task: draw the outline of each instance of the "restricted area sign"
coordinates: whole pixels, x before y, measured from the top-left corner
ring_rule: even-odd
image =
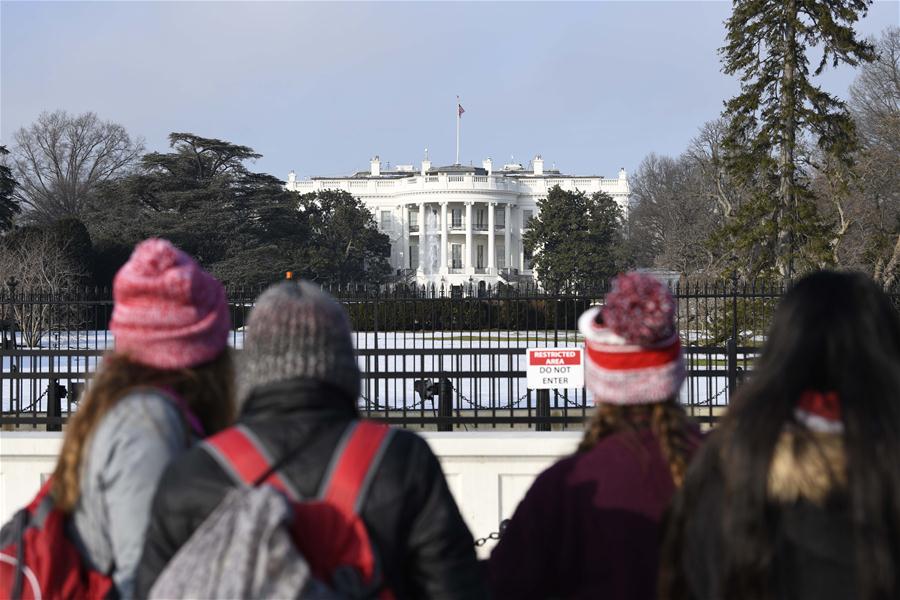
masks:
[[[562,389],[581,388],[584,384],[583,348],[532,348],[527,350],[527,388],[532,389]]]

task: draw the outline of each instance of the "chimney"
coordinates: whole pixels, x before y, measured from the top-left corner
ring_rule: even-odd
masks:
[[[488,175],[492,175],[492,160],[490,157],[486,159],[484,159],[482,164],[484,169],[487,171]]]
[[[424,177],[430,169],[432,164],[429,158],[429,153],[426,147],[424,153],[424,158],[421,164],[421,173]]]
[[[380,176],[381,172],[381,164],[380,159],[377,154],[370,162],[370,174],[373,176]]]
[[[618,178],[621,179],[627,179],[627,175],[626,171],[624,167],[623,167],[619,169]]]
[[[533,171],[534,175],[538,176],[542,176],[544,173],[544,163],[541,155],[536,155],[533,161]]]
[[[293,170],[289,172],[287,182],[288,186],[288,189],[293,190],[295,187],[296,179],[296,175],[294,171]]]

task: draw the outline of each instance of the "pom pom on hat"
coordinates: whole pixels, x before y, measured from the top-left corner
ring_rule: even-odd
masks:
[[[601,313],[604,325],[631,344],[647,346],[668,340],[675,334],[675,302],[670,292],[666,286],[652,277],[641,273],[629,272],[613,278],[612,289],[608,294]]]

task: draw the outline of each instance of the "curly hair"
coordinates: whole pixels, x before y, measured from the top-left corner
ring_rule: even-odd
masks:
[[[696,444],[691,433],[693,429],[690,419],[681,406],[673,397],[663,402],[640,405],[626,405],[598,404],[587,430],[578,448],[579,453],[590,450],[603,438],[619,431],[635,431],[640,427],[648,425],[658,440],[663,456],[668,464],[673,482],[677,488],[682,485],[692,451]]]
[[[172,370],[160,370],[137,363],[124,354],[112,353],[105,355],[77,411],[68,422],[64,439],[52,479],[52,491],[57,507],[66,512],[71,512],[76,506],[80,493],[80,480],[84,453],[87,442],[103,417],[129,392],[139,387],[164,387],[172,389],[184,400],[200,421],[208,435],[224,429],[235,420],[234,388],[234,365],[231,352],[226,350],[210,362],[191,368]]]

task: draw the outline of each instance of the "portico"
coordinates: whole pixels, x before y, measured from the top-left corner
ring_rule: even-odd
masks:
[[[303,193],[328,189],[346,190],[358,198],[373,212],[380,230],[389,236],[391,243],[391,264],[398,277],[421,284],[456,285],[473,282],[512,283],[535,276],[523,249],[522,238],[532,217],[538,214],[537,202],[554,186],[588,193],[607,192],[627,211],[629,191],[624,169],[615,180],[598,176],[580,177],[563,175],[556,169],[545,169],[539,156],[532,161],[530,170],[518,164],[508,164],[496,172],[490,159],[483,161],[482,167],[455,165],[433,168],[426,158],[418,170],[411,165],[398,165],[392,170],[382,169],[380,159],[375,156],[369,170],[342,178],[314,178],[299,181],[293,173],[288,176],[287,189]]]
[[[507,226],[515,207],[514,203],[494,200],[478,201],[448,201],[428,202],[418,200],[397,205],[395,217],[403,223],[411,223],[411,227],[400,227],[399,246],[410,249],[408,254],[409,262],[401,267],[415,270],[418,278],[433,280],[434,275],[443,276],[444,281],[468,280],[468,276],[496,276],[500,268],[517,264],[517,258],[513,255],[512,235]]]

